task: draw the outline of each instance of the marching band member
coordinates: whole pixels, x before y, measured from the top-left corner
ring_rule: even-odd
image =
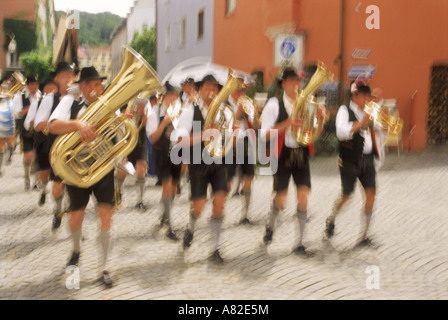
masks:
[[[184,249],[188,249],[193,239],[197,219],[200,217],[206,203],[206,198],[208,185],[211,185],[213,193],[213,208],[211,224],[216,234],[214,250],[212,257],[217,263],[222,264],[223,260],[218,249],[219,245],[219,240],[222,226],[225,200],[227,189],[225,164],[221,161],[213,161],[209,164],[206,164],[202,155],[205,147],[202,138],[203,132],[193,128],[200,125],[200,130],[202,130],[207,116],[207,111],[213,99],[218,93],[220,89],[217,80],[211,75],[206,75],[199,84],[199,97],[198,101],[193,103],[192,107],[186,108],[180,116],[177,131],[180,137],[178,145],[186,146],[191,146],[190,151],[190,156],[188,168],[190,177],[191,195],[192,204],[190,215],[190,221],[184,236],[183,243]],[[231,117],[227,112],[224,112],[225,122],[230,121]],[[201,152],[200,163],[198,160],[198,154],[193,154],[199,150]],[[200,148],[195,148],[200,142]]]
[[[23,92],[16,94],[13,101],[16,123],[16,131],[19,135],[21,143],[21,151],[23,151],[23,161],[25,184],[25,190],[30,190],[30,174],[32,163],[34,159],[34,145],[33,132],[25,123],[29,124],[30,119],[34,117],[37,106],[41,98],[41,93],[39,90],[39,84],[36,77],[28,77],[26,88]]]
[[[99,240],[102,250],[102,265],[101,263],[102,274],[101,278],[106,287],[111,287],[113,283],[112,279],[108,271],[108,263],[111,247],[111,228],[114,203],[114,170],[112,170],[98,182],[89,188],[80,188],[76,186],[67,185],[67,189],[70,199],[70,209],[69,228],[71,232],[73,243],[73,251],[67,265],[78,265],[80,254],[80,247],[82,227],[85,211],[89,201],[90,195],[93,193],[97,201],[97,208],[100,221],[100,227]],[[59,135],[63,135],[72,132],[78,132],[82,140],[86,142],[92,141],[96,138],[95,133],[95,128],[91,125],[77,120],[87,109],[103,92],[103,88],[102,81],[106,78],[100,76],[94,67],[82,68],[78,83],[82,94],[81,99],[75,100],[73,96],[69,95],[63,98],[61,102],[51,116],[49,120],[49,129],[52,134]]]
[[[139,208],[143,211],[147,211],[147,207],[143,204],[143,199],[145,188],[148,156],[146,130],[147,116],[146,107],[148,102],[147,99],[143,99],[137,98],[135,102],[136,106],[128,116],[135,119],[138,126],[140,127],[137,145],[131,153],[127,156],[127,160],[133,165],[136,171],[137,179],[136,183],[139,188],[139,196],[135,208]],[[119,200],[121,203],[122,186],[126,177],[126,172],[121,169],[117,169],[117,186],[120,199]]]
[[[242,87],[232,93],[228,99],[228,104],[234,113],[235,123],[234,128],[237,135],[233,150],[233,160],[231,164],[226,163],[228,179],[228,189],[231,190],[232,185],[232,181],[236,174],[238,167],[241,167],[242,177],[242,194],[244,197],[244,205],[243,216],[240,220],[240,223],[250,223],[248,217],[248,213],[251,197],[251,188],[252,182],[255,172],[255,149],[256,138],[249,129],[259,129],[260,123],[254,115],[248,115],[244,112],[242,103],[238,103],[240,97],[244,97],[246,94],[247,86],[245,83]],[[244,155],[239,155],[237,151],[242,147],[244,151]],[[239,189],[239,183],[236,188]],[[253,156],[249,156],[250,152]]]
[[[297,214],[300,228],[299,241],[298,245],[294,251],[298,254],[310,255],[302,243],[307,217],[307,213],[308,197],[311,185],[309,159],[310,155],[309,148],[301,146],[297,143],[296,139],[292,134],[292,127],[298,128],[303,126],[303,121],[291,117],[295,100],[297,96],[301,78],[297,72],[291,68],[286,68],[283,72],[279,82],[284,92],[281,99],[271,98],[267,103],[262,113],[261,136],[263,140],[268,141],[275,137],[271,136],[270,129],[275,129],[278,137],[278,170],[274,174],[274,188],[275,195],[268,221],[265,235],[263,239],[266,245],[272,241],[275,225],[275,221],[280,211],[285,209],[288,187],[291,175],[297,188]],[[324,118],[326,113],[321,109],[318,116]]]
[[[185,81],[181,84],[182,88],[181,92],[179,94],[179,98],[180,102],[184,105],[188,105],[194,102],[194,101],[197,97],[196,86],[194,79],[190,77],[187,77]],[[181,192],[181,182],[182,178],[186,175],[188,169],[188,165],[184,163],[182,163],[181,168],[181,173],[177,190],[177,193],[180,194]]]
[[[155,156],[157,168],[162,184],[162,191],[161,200],[163,207],[163,213],[160,225],[167,224],[169,228],[167,233],[167,237],[173,240],[179,240],[173,230],[171,211],[173,202],[180,177],[181,169],[181,164],[173,164],[170,158],[171,141],[170,136],[173,129],[172,120],[167,110],[171,105],[173,108],[179,97],[179,90],[168,83],[165,83],[165,94],[161,105],[156,105],[149,117],[146,128],[147,135],[155,151]]]
[[[62,210],[62,205],[64,186],[61,179],[55,175],[51,168],[49,156],[51,147],[56,136],[48,133],[48,119],[63,97],[67,95],[67,91],[74,79],[75,75],[74,67],[65,62],[60,62],[57,66],[54,74],[54,82],[57,84],[58,92],[48,94],[42,99],[34,120],[36,135],[36,151],[38,159],[40,171],[40,179],[42,186],[42,191],[39,202],[39,206],[44,205],[46,198],[46,189],[49,179],[53,181],[52,190],[52,195],[56,205],[53,215],[54,215],[52,226],[53,231],[59,228],[61,221],[60,214]]]
[[[327,219],[325,233],[329,240],[334,234],[336,216],[340,211],[343,206],[349,199],[354,190],[356,180],[359,180],[364,189],[365,195],[365,204],[364,209],[365,225],[360,245],[372,245],[371,240],[367,236],[368,229],[372,215],[376,191],[376,171],[374,163],[374,157],[378,157],[378,150],[375,141],[375,133],[381,134],[382,129],[370,122],[370,116],[364,110],[365,106],[371,99],[371,90],[369,86],[362,82],[354,82],[351,87],[352,96],[349,106],[343,105],[339,108],[336,118],[336,131],[337,137],[340,143],[339,168],[342,187],[342,193],[339,199],[334,204],[333,210]]]

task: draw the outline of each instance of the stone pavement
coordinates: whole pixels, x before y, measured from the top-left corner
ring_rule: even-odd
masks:
[[[295,216],[295,193],[292,187],[288,195],[288,209],[280,214],[272,243],[267,247],[263,245],[264,226],[271,203],[272,177],[259,175],[254,182],[252,204],[249,217],[255,223],[238,226],[243,197],[232,197],[226,204],[221,245],[225,265],[219,266],[207,260],[212,251],[214,234],[210,229],[210,203],[199,220],[192,246],[184,253],[181,241],[174,242],[165,237],[166,229],[159,230],[158,225],[161,217],[160,188],[154,186],[155,178],[148,178],[145,201],[149,208],[146,213],[134,208],[137,191],[134,177],[128,177],[125,183],[124,207],[115,213],[113,226],[114,244],[110,270],[116,280],[114,287],[106,290],[98,280],[99,250],[97,225],[93,198],[89,205],[84,222],[79,274],[80,278],[79,289],[73,286],[76,273],[66,271],[65,266],[73,246],[63,218],[61,229],[54,235],[51,231],[53,204],[50,196],[43,208],[37,205],[39,194],[35,191],[24,191],[24,186],[21,156],[16,152],[10,165],[3,165],[3,176],[0,180],[0,299],[69,299],[78,300],[82,299],[231,300],[372,299],[448,299],[448,199],[448,146],[431,146],[421,154],[397,154],[391,151],[378,175],[378,190],[376,206],[370,229],[373,240],[380,246],[376,249],[355,247],[361,230],[362,195],[359,184],[349,205],[337,218],[334,238],[331,242],[323,241],[324,223],[340,190],[336,156],[316,158],[312,160],[312,190],[309,200],[309,218],[304,239],[305,244],[315,251],[315,257],[305,258],[292,253],[298,234],[298,222]],[[181,196],[176,198],[173,211],[175,231],[182,237],[189,218],[188,185],[184,185]]]

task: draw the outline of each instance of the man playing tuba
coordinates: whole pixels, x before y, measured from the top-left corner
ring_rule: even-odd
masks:
[[[70,197],[70,209],[69,228],[71,232],[73,243],[73,252],[68,262],[67,266],[73,265],[77,266],[79,261],[82,227],[85,211],[89,201],[90,194],[93,193],[97,201],[97,208],[100,220],[101,221],[99,238],[103,252],[102,277],[104,284],[108,287],[112,287],[112,280],[107,268],[108,259],[111,247],[111,236],[110,231],[114,205],[114,171],[112,170],[98,182],[89,188],[81,188],[74,186],[67,185],[67,190]],[[78,83],[81,94],[80,100],[75,100],[72,95],[65,96],[49,119],[49,127],[50,133],[57,135],[61,135],[73,132],[78,132],[82,141],[87,142],[93,141],[96,137],[95,130],[93,126],[77,120],[87,109],[92,103],[96,101],[103,91],[102,81],[106,78],[100,76],[94,67],[82,68]]]
[[[274,187],[275,196],[266,228],[266,232],[263,239],[266,245],[272,241],[276,218],[281,210],[285,209],[288,187],[291,175],[297,188],[297,214],[300,228],[299,243],[295,251],[297,254],[308,254],[302,243],[303,235],[307,218],[307,208],[309,191],[311,187],[310,170],[309,163],[310,151],[308,146],[303,146],[299,145],[292,133],[293,129],[297,129],[303,126],[303,120],[292,117],[294,103],[298,95],[301,77],[293,68],[286,68],[281,75],[279,82],[284,92],[281,99],[271,98],[267,103],[262,113],[261,128],[261,136],[266,142],[276,138],[270,134],[275,132],[278,139],[278,170],[274,174]],[[321,119],[325,119],[325,109],[320,109],[318,115]]]

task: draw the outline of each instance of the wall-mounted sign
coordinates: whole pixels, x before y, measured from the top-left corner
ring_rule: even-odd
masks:
[[[280,34],[275,37],[274,44],[274,66],[281,66],[285,64],[291,65],[295,67],[298,67],[302,65],[303,53],[303,35],[290,35]]]
[[[371,49],[367,49],[355,48],[352,53],[351,56],[352,60],[353,59],[367,60],[371,52]]]
[[[376,69],[376,65],[374,64],[352,64],[349,69],[348,72],[348,79],[353,80],[360,78],[361,79],[372,79]]]

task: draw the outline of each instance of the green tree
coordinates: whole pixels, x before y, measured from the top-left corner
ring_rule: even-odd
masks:
[[[142,55],[142,56],[154,69],[156,62],[156,34],[154,26],[149,29],[145,26],[141,33],[135,32],[132,40],[129,46]]]
[[[20,20],[8,18],[5,18],[3,22],[3,28],[2,32],[6,35],[5,40],[3,44],[3,48],[6,52],[8,50],[8,46],[12,38],[13,34],[17,43],[17,51],[19,54],[33,50],[36,46],[37,39],[35,29],[35,24],[32,22],[24,20]]]
[[[51,54],[45,53],[42,51],[36,50],[31,51],[21,55],[20,60],[21,64],[24,68],[25,72],[25,76],[37,76],[40,83],[45,82],[49,77],[54,68],[52,65],[52,58]]]

